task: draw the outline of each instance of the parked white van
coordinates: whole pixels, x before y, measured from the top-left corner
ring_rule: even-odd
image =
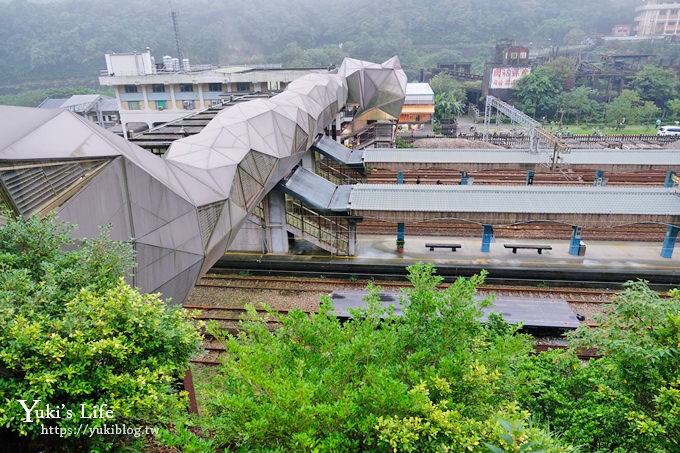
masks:
[[[680,135],[680,126],[661,126],[657,132],[657,135],[662,136]]]

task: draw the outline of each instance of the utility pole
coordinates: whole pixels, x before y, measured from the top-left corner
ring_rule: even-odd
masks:
[[[180,72],[184,72],[184,58],[181,43],[179,32],[178,23],[178,14],[176,11],[172,10],[170,14],[172,20],[176,45],[177,53],[178,55]]]

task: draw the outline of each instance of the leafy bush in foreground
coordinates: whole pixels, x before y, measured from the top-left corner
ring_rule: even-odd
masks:
[[[669,298],[662,298],[643,282],[629,282],[606,315],[597,318],[599,328],[580,327],[571,336],[572,353],[562,355],[545,355],[536,362],[540,370],[536,375],[545,377],[526,398],[535,412],[550,422],[554,431],[562,433],[565,440],[583,445],[587,451],[602,452],[680,452],[680,293],[676,290],[672,291]],[[604,357],[582,364],[572,352],[580,348],[596,348]]]
[[[215,436],[214,443],[229,450],[256,451],[486,451],[490,449],[564,451],[570,450],[538,427],[531,426],[530,414],[514,400],[518,389],[526,383],[531,345],[529,340],[495,316],[484,326],[479,321],[481,303],[475,299],[475,286],[483,283],[483,275],[457,281],[444,291],[436,289],[442,278],[433,275],[432,265],[419,264],[409,268],[413,288],[407,291],[402,302],[404,316],[397,318],[378,301],[377,288],[371,288],[366,309],[353,311],[354,320],[344,323],[338,322],[328,299],[324,302],[319,313],[309,315],[296,311],[279,318],[284,326],[273,332],[254,314],[237,337],[227,335],[223,339],[228,350],[223,365],[208,387],[203,419]]]
[[[91,435],[81,427],[95,428],[115,424],[128,427],[157,426],[185,407],[184,399],[174,385],[186,370],[189,356],[196,350],[200,336],[182,309],[168,309],[157,295],[143,295],[126,284],[123,278],[132,266],[132,251],[129,245],[110,241],[105,235],[84,242],[75,248],[68,236],[69,227],[55,222],[53,217],[43,218],[11,219],[0,230],[0,402],[0,423],[5,435],[27,448],[29,438],[51,450],[72,445],[106,448],[129,436]],[[48,406],[60,412],[29,416],[18,400],[23,400],[26,407],[41,411]],[[96,407],[112,411],[108,415],[85,419]]]

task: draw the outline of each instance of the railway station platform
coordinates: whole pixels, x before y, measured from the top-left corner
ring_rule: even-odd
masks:
[[[435,264],[456,265],[473,265],[492,268],[501,267],[516,267],[523,268],[544,267],[570,269],[577,268],[624,270],[643,270],[658,269],[677,270],[680,276],[680,258],[665,259],[660,256],[661,246],[658,242],[642,243],[599,241],[585,242],[586,252],[585,256],[574,256],[569,254],[570,240],[497,238],[491,245],[488,253],[481,252],[481,238],[429,236],[407,236],[403,254],[397,254],[394,244],[394,236],[372,235],[363,235],[358,238],[358,251],[356,259],[402,260],[406,262],[427,261]],[[540,255],[534,250],[519,250],[515,253],[510,249],[505,249],[504,244],[544,244],[552,246],[552,250],[543,250]],[[431,251],[424,245],[428,243],[454,243],[462,245],[456,252],[442,248]]]
[[[654,284],[675,287],[680,285],[680,255],[669,259],[660,257],[661,245],[657,242],[629,242],[589,241],[585,243],[586,251],[584,256],[569,255],[570,240],[509,239],[499,238],[491,244],[489,253],[481,252],[481,238],[429,236],[407,236],[403,253],[397,253],[394,234],[386,235],[359,235],[357,242],[357,253],[354,257],[334,256],[314,251],[302,252],[298,254],[266,254],[227,252],[218,262],[213,270],[246,270],[264,273],[288,273],[297,275],[342,274],[361,276],[406,275],[405,267],[420,261],[431,263],[437,268],[438,274],[448,277],[469,276],[484,270],[489,271],[489,280],[534,280],[550,282],[584,282],[616,285],[629,280],[644,279]],[[538,254],[536,250],[519,250],[515,253],[503,245],[513,243],[551,245],[551,249]],[[433,242],[461,244],[455,252],[442,248],[431,251],[425,244]]]

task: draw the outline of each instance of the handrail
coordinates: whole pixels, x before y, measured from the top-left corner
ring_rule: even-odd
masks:
[[[560,153],[567,153],[571,151],[569,145],[556,136],[542,127],[542,124],[523,112],[493,96],[487,95],[486,100],[484,130],[483,140],[488,142],[488,131],[491,114],[491,110],[495,108],[497,113],[501,113],[509,117],[512,123],[516,123],[526,129],[530,138],[530,151],[536,153],[539,151],[539,141],[542,140],[552,145],[554,151],[553,156],[553,168],[557,161]]]

